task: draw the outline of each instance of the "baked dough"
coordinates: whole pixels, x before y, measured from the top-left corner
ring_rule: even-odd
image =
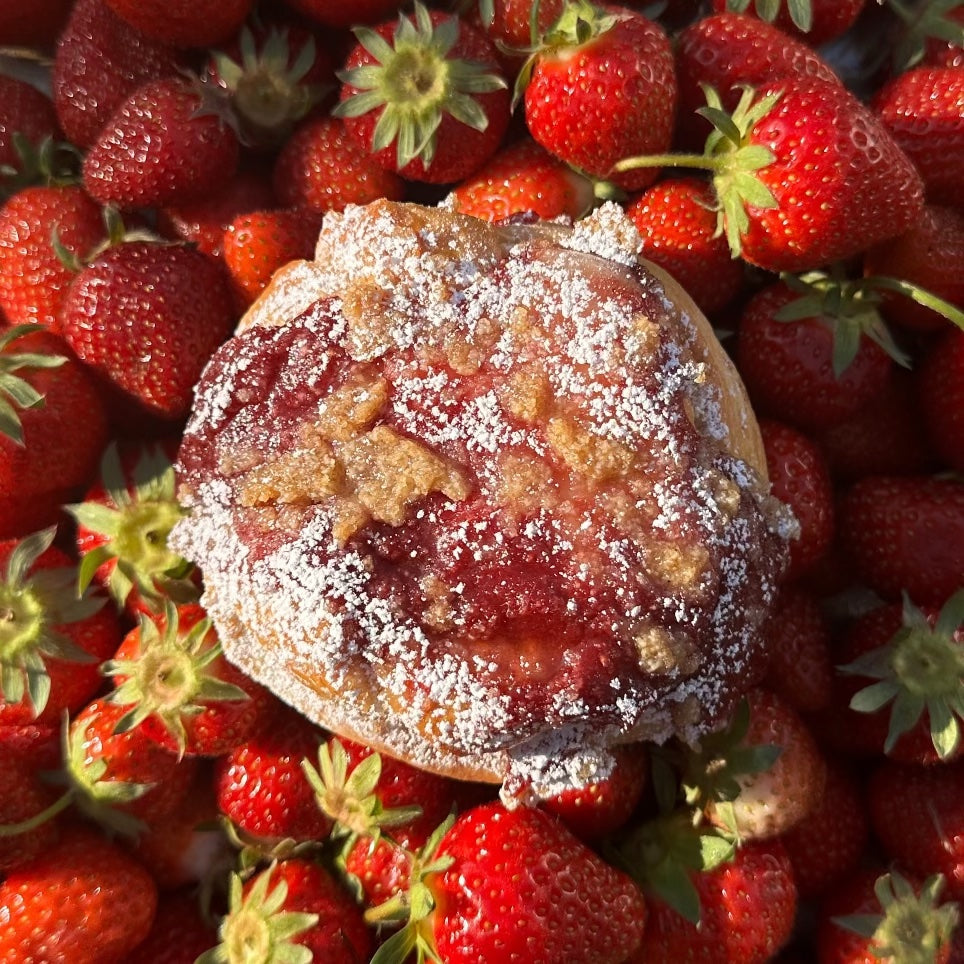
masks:
[[[192,514],[172,534],[174,549],[201,566],[204,600],[230,660],[327,729],[420,766],[457,777],[502,782],[508,794],[545,793],[600,777],[615,743],[678,736],[690,741],[719,724],[760,673],[764,653],[757,633],[784,570],[793,519],[770,495],[758,429],[739,378],[704,317],[671,277],[637,258],[640,238],[617,204],[607,204],[574,225],[519,220],[493,225],[437,207],[381,201],[326,216],[313,262],[295,262],[280,271],[209,365],[198,386],[177,467],[181,498]]]

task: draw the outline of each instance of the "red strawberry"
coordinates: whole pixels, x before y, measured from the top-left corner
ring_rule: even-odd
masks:
[[[516,51],[523,55],[527,48],[547,31],[558,18],[564,6],[564,0],[545,0],[539,3],[536,13],[537,38],[532,37],[532,18],[534,5],[528,0],[486,0],[479,3],[481,21],[488,35],[501,47]]]
[[[351,897],[321,865],[301,858],[291,858],[265,869],[243,884],[237,874],[231,877],[230,908],[220,927],[221,945],[198,957],[197,964],[239,964],[250,960],[322,961],[326,964],[352,964],[369,959],[372,949],[372,938],[361,914]]]
[[[383,197],[393,200],[402,200],[405,183],[394,173],[377,164],[366,149],[357,144],[349,135],[342,120],[325,116],[308,118],[297,128],[277,155],[273,173],[274,191],[283,205],[302,208],[319,216],[330,211],[341,211],[349,203],[364,204]]]
[[[720,310],[735,299],[744,285],[744,265],[732,257],[725,239],[716,232],[716,218],[712,210],[713,195],[708,183],[695,177],[666,178],[626,202],[626,212],[642,235],[641,255],[668,271],[693,298],[703,311],[711,314]]]
[[[841,544],[852,559],[857,576],[886,599],[897,600],[904,591],[919,605],[941,606],[961,585],[961,574],[964,570],[964,483],[952,478],[921,476],[872,476],[854,483],[845,493],[840,504],[839,529]]]
[[[179,420],[188,413],[194,385],[208,359],[231,332],[235,319],[232,297],[223,271],[203,254],[186,246],[134,241],[112,247],[77,274],[66,295],[60,316],[64,335],[76,354],[105,380],[123,401],[117,403],[163,420]]]
[[[902,73],[887,83],[875,96],[873,106],[885,128],[918,169],[925,185],[927,199],[934,204],[959,205],[964,187],[964,73],[960,68],[918,67]]]
[[[253,5],[254,0],[145,0],[107,0],[114,12],[147,36],[171,45],[187,47],[206,47],[231,37],[242,25]]]
[[[184,57],[173,48],[149,38],[116,15],[105,0],[75,0],[68,22],[59,36],[51,74],[51,85],[59,121],[69,141],[82,149],[90,147],[117,107],[143,83],[174,74],[183,64]]]
[[[905,359],[890,337],[873,301],[858,285],[821,276],[802,281],[794,279],[772,283],[760,291],[745,305],[740,318],[736,355],[738,366],[756,411],[806,430],[824,429],[852,415],[881,392],[894,366],[894,356]]]
[[[96,203],[78,186],[34,186],[22,190],[9,199],[0,211],[0,306],[11,324],[37,323],[56,331],[60,329],[59,315],[67,287],[84,261],[106,241],[108,232],[100,205]]]
[[[657,898],[649,900],[649,916],[639,948],[626,964],[697,964],[762,964],[772,958],[790,939],[795,919],[798,899],[790,860],[778,840],[750,842],[738,848],[732,860],[696,875],[694,880],[702,910],[698,924],[683,917],[668,904]]]
[[[945,464],[958,472],[964,473],[964,331],[955,328],[950,330],[929,349],[919,369],[918,392],[923,421],[933,446]]]
[[[45,140],[51,140],[60,136],[60,127],[53,104],[49,97],[35,86],[17,78],[0,75],[0,192],[13,193],[34,172],[29,169],[31,156],[35,156]]]
[[[179,75],[149,81],[139,87],[121,103],[101,130],[84,159],[83,180],[85,188],[96,200],[123,208],[166,206],[202,197],[217,189],[234,173],[239,161],[239,147],[236,134],[219,115],[204,111],[205,102],[196,85]]]
[[[759,0],[713,0],[713,10],[718,11],[730,10],[761,18],[815,47],[841,35],[854,23],[864,7],[866,0],[806,0],[802,3],[791,0],[780,0],[776,3]]]
[[[654,171],[636,170],[615,174],[612,166],[624,156],[666,152],[671,145],[677,105],[677,88],[670,39],[657,23],[625,8],[594,6],[584,0],[568,1],[555,24],[544,34],[531,61],[524,96],[525,119],[532,137],[549,151],[590,176],[609,179],[624,189],[638,190],[656,180]]]
[[[0,327],[0,539],[24,534],[59,520],[61,506],[90,481],[107,438],[107,418],[102,396],[92,379],[60,337],[28,326]]]
[[[216,929],[211,926],[202,910],[200,898],[190,888],[160,893],[154,920],[148,935],[127,957],[126,964],[193,964],[198,957],[217,942]]]
[[[79,827],[63,834],[59,845],[11,871],[0,885],[0,963],[17,964],[28,961],[69,962],[73,964],[121,964],[149,932],[157,903],[157,888],[149,874],[139,863],[98,832]]]
[[[801,432],[789,426],[771,419],[762,419],[760,424],[772,494],[791,507],[800,527],[799,538],[791,542],[789,576],[797,576],[813,568],[829,550],[835,534],[834,496],[826,460],[817,445]]]
[[[292,208],[239,214],[226,229],[223,245],[224,263],[231,277],[239,305],[243,308],[251,304],[267,285],[275,271],[290,261],[312,257],[320,226],[318,217],[302,209]]]
[[[333,113],[343,118],[349,134],[385,168],[411,180],[440,184],[456,182],[476,170],[498,147],[509,123],[510,103],[505,81],[499,74],[499,57],[490,39],[460,18],[416,4],[413,17],[404,14],[371,30],[355,31],[359,41],[351,51],[339,76],[342,81],[339,104]]]
[[[181,755],[219,756],[241,744],[252,733],[274,698],[224,658],[218,637],[203,609],[195,603],[177,607],[167,600],[162,615],[152,618],[143,614],[137,627],[130,631],[102,672],[114,678],[115,688],[108,701],[128,708],[117,727],[121,731],[140,725],[150,738]]]
[[[463,179],[453,188],[450,197],[454,210],[490,221],[497,221],[519,214],[531,213],[547,220],[564,215],[575,219],[585,214],[593,205],[593,188],[589,180],[550,154],[528,137],[500,150],[473,174]]]
[[[76,597],[77,570],[69,557],[51,544],[56,533],[52,527],[18,540],[0,541],[0,611],[5,615],[0,625],[0,724],[20,724],[33,721],[56,724],[66,712],[72,712],[85,704],[101,685],[98,663],[114,654],[120,642],[120,627],[115,614],[100,596]]]

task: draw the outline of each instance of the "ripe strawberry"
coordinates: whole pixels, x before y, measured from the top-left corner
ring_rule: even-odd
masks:
[[[194,385],[209,357],[230,334],[236,317],[225,273],[205,255],[186,246],[134,241],[113,246],[81,271],[72,282],[62,305],[61,323],[64,334],[73,351],[102,377],[119,397],[117,405],[167,421],[181,420],[188,412]]]
[[[330,820],[316,804],[314,791],[302,769],[302,759],[316,760],[319,746],[327,737],[326,733],[290,708],[279,704],[267,717],[256,732],[216,761],[213,778],[219,809],[245,834],[269,845],[286,838],[296,841],[320,841],[327,837],[332,825]]]
[[[840,502],[839,533],[842,546],[852,559],[857,577],[886,599],[897,600],[904,591],[919,605],[940,607],[961,586],[961,574],[964,570],[964,483],[952,478],[921,476],[873,476],[857,481],[844,494]]]
[[[0,625],[0,724],[57,723],[64,713],[80,709],[101,685],[98,663],[113,654],[120,642],[120,626],[114,613],[98,595],[76,598],[76,568],[66,554],[52,545],[55,531],[52,527],[21,539],[0,541],[0,610],[4,617]]]
[[[36,154],[44,140],[60,137],[60,128],[52,102],[48,96],[35,86],[17,78],[0,75],[0,190],[4,194],[11,193],[23,184],[25,177],[33,173],[28,168],[29,155]]]
[[[865,6],[866,0],[805,0],[801,2],[779,0],[775,3],[762,0],[713,0],[713,9],[718,12],[728,10],[760,18],[814,47],[818,46],[840,35],[852,26]]]
[[[267,285],[275,271],[290,261],[298,259],[311,259],[320,227],[319,218],[303,209],[290,208],[239,214],[226,229],[223,244],[224,263],[230,275],[238,303],[242,309],[251,304]]]
[[[749,842],[738,848],[732,860],[694,876],[702,910],[699,923],[688,920],[659,898],[649,900],[649,916],[639,949],[629,957],[627,964],[697,964],[762,964],[772,958],[790,939],[795,919],[798,900],[791,862],[779,840]]]
[[[139,863],[97,831],[78,827],[62,834],[59,846],[12,870],[0,884],[0,963],[17,964],[28,961],[69,962],[73,964],[121,964],[149,932],[157,902],[157,888],[149,874]]]
[[[562,12],[565,0],[545,0],[539,4],[536,10],[536,37],[532,37],[532,28],[533,4],[528,0],[481,0],[478,4],[481,22],[487,34],[501,47],[523,54],[540,37],[546,33]]]
[[[716,217],[712,210],[713,195],[708,183],[696,177],[667,177],[626,202],[626,212],[640,232],[642,239],[641,255],[668,271],[684,288],[705,313],[715,313],[734,300],[744,285],[744,265],[731,256],[726,240],[716,232]]]
[[[834,493],[825,458],[815,443],[795,428],[771,419],[762,419],[760,424],[772,494],[791,508],[800,527],[799,538],[791,542],[789,576],[798,576],[814,568],[829,550],[835,535]]]
[[[70,142],[82,149],[90,148],[118,106],[143,83],[174,74],[183,64],[184,57],[173,48],[149,38],[116,15],[105,0],[76,0],[64,29],[59,35],[50,79],[59,122]]]
[[[190,604],[177,607],[168,599],[160,616],[142,615],[139,624],[127,634],[113,658],[104,665],[103,672],[114,679],[115,689],[106,699],[127,709],[116,728],[120,732],[140,725],[151,739],[181,755],[219,756],[239,745],[252,733],[274,698],[224,658],[217,634],[201,606]]]
[[[928,201],[935,204],[959,205],[964,184],[964,96],[964,73],[958,68],[917,67],[903,72],[878,91],[873,101],[873,107],[893,139],[917,167],[923,180]]]
[[[320,216],[330,211],[342,211],[347,204],[365,204],[382,197],[400,201],[404,194],[404,182],[393,172],[382,167],[348,133],[341,119],[324,116],[307,118],[294,132],[278,153],[273,170],[274,191],[282,205],[301,208]]]
[[[586,213],[594,203],[593,187],[588,179],[556,158],[527,137],[499,150],[476,172],[461,180],[452,190],[449,199],[455,211],[490,221],[499,221],[514,215],[532,213],[544,219],[566,216],[577,219]]]
[[[677,89],[672,51],[668,36],[657,23],[625,8],[596,7],[585,0],[570,0],[554,24],[543,36],[523,75],[525,119],[532,137],[553,154],[591,176],[608,179],[624,189],[638,190],[655,181],[655,173],[648,170],[633,170],[617,174],[612,171],[616,161],[631,155],[666,152],[671,145],[677,104]]]
[[[61,338],[30,326],[0,327],[0,539],[24,534],[59,520],[61,505],[88,484],[107,438],[107,417],[102,397],[95,383]]]
[[[924,425],[934,448],[947,466],[960,473],[964,473],[964,332],[956,328],[950,330],[928,350],[919,369],[918,394]]]
[[[193,964],[198,957],[213,946],[217,940],[216,929],[211,926],[202,910],[200,897],[188,888],[160,893],[157,908],[151,928],[146,937],[127,957],[126,964]]]
[[[101,130],[83,161],[83,185],[95,200],[125,209],[141,207],[161,207],[202,197],[217,189],[234,173],[239,161],[239,146],[236,134],[220,116],[207,110],[200,86],[177,74],[144,83],[121,103]]]
[[[906,362],[906,357],[893,342],[871,297],[857,283],[842,282],[817,273],[804,279],[773,282],[754,295],[741,312],[736,352],[737,364],[756,411],[804,430],[824,429],[852,415],[881,392],[892,371],[895,356]]]
[[[107,0],[114,12],[144,34],[167,44],[186,47],[206,47],[229,38],[241,27],[252,7],[254,0],[145,0]]]
[[[372,949],[372,938],[361,914],[351,897],[321,865],[304,859],[290,858],[271,866],[242,884],[240,877],[233,875],[231,879],[229,912],[222,921],[219,932],[221,943],[198,958],[197,964],[242,964],[251,960],[323,961],[327,964],[352,964],[369,959]]]
[[[101,206],[92,200],[78,185],[68,186],[36,186],[23,189],[8,200],[0,211],[0,306],[11,324],[35,323],[59,332],[59,315],[66,290],[82,262],[106,241],[108,233]]]
[[[941,882],[935,878],[922,881],[873,865],[859,868],[840,881],[819,907],[817,925],[817,950],[820,964],[871,964],[880,960],[901,961],[928,961],[934,964],[949,964],[951,932],[957,921],[958,913],[953,904],[940,902]]]
[[[477,169],[497,149],[509,124],[510,100],[505,81],[499,74],[499,59],[495,48],[487,36],[456,16],[428,9],[416,2],[413,18],[405,14],[374,28],[355,30],[358,40],[337,77],[343,82],[335,115],[343,118],[348,132],[382,166],[409,180],[440,184],[457,182]]]
[[[709,90],[707,116],[715,122],[704,155],[656,155],[625,159],[616,165],[616,171],[681,163],[711,171],[719,210],[719,224],[725,232],[732,252],[769,271],[802,272],[857,255],[873,244],[902,233],[918,219],[923,203],[923,185],[918,172],[874,114],[839,84],[798,77],[787,77],[763,84],[757,91],[746,89],[732,115],[723,115],[719,94]],[[788,130],[801,132],[788,138]]]

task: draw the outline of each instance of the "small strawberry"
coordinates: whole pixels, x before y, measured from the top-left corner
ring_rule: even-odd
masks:
[[[252,733],[274,698],[224,658],[218,637],[203,609],[194,603],[177,607],[167,599],[162,614],[153,618],[142,614],[138,625],[129,632],[117,650],[114,658],[104,665],[103,672],[114,680],[115,689],[106,699],[128,709],[116,726],[119,733],[140,725],[151,739],[181,755],[219,756],[239,745]]]
[[[194,386],[207,360],[231,332],[236,316],[228,283],[222,269],[203,254],[184,245],[131,241],[110,248],[78,273],[66,293],[60,317],[65,338],[79,358],[98,373],[118,396],[118,405],[167,422],[182,419],[189,411]]]
[[[732,258],[725,238],[717,233],[712,190],[706,182],[696,177],[666,177],[644,191],[628,199],[625,206],[626,213],[635,224],[642,238],[641,255],[668,271],[684,288],[704,312],[713,314],[734,300],[744,286],[744,267],[739,260]]]
[[[254,0],[161,0],[106,0],[114,12],[142,33],[166,44],[183,47],[207,47],[231,37],[242,25],[252,8]]]
[[[239,876],[232,875],[230,887],[230,907],[219,928],[220,944],[199,957],[196,964],[245,964],[252,961],[282,961],[305,964],[315,961],[327,964],[351,964],[370,959],[373,941],[360,912],[350,896],[320,864],[298,858],[291,858],[272,865],[243,884]]]
[[[951,329],[928,350],[919,368],[918,397],[924,425],[931,443],[945,465],[960,473],[964,473],[964,331]]]
[[[542,37],[523,72],[525,121],[533,138],[552,153],[589,176],[608,179],[626,190],[638,190],[655,181],[655,173],[647,170],[612,171],[615,162],[630,155],[665,152],[671,145],[677,105],[677,89],[671,44],[664,30],[655,22],[626,8],[595,6],[584,0],[567,1],[558,19]]]
[[[594,203],[594,195],[591,181],[556,158],[528,137],[500,149],[475,172],[463,179],[452,190],[449,199],[454,210],[489,221],[499,221],[514,215],[532,213],[545,220],[565,215],[576,220],[590,210]]]
[[[357,41],[338,76],[342,83],[340,102],[333,112],[344,120],[348,132],[382,166],[410,180],[439,184],[457,182],[474,171],[497,150],[509,123],[510,101],[505,80],[500,76],[497,52],[489,38],[460,18],[416,4],[412,18],[405,14],[372,28],[356,28]]]
[[[12,870],[0,884],[0,962],[11,964],[29,961],[69,962],[73,964],[121,964],[150,930],[157,902],[157,888],[148,872],[122,849],[94,830],[78,827],[62,834],[59,846]]]
[[[137,88],[116,109],[88,150],[83,163],[84,188],[98,201],[124,209],[165,206],[203,197],[216,189],[234,173],[239,161],[239,146],[236,134],[216,112],[207,112],[203,94],[213,92],[212,84],[203,89],[179,74],[149,81]]]
[[[756,0],[751,4],[750,0],[713,0],[713,9],[718,12],[726,10],[762,19],[815,47],[827,42],[844,33],[857,19],[867,0],[776,0]]]
[[[58,119],[69,141],[82,149],[91,147],[117,107],[143,83],[174,74],[184,65],[182,54],[170,46],[151,39],[117,16],[105,0],[75,0],[68,21],[58,38],[50,79]]]
[[[961,575],[964,570],[964,483],[953,478],[922,476],[871,476],[857,481],[846,490],[839,504],[839,534],[842,548],[851,556],[857,577],[886,599],[899,600],[903,591],[919,605],[940,607],[961,586]]]
[[[564,0],[543,0],[537,6],[529,0],[479,0],[478,4],[480,21],[486,32],[500,48],[523,53],[547,31],[558,18],[564,6]],[[535,36],[533,36],[533,16],[535,16]]]

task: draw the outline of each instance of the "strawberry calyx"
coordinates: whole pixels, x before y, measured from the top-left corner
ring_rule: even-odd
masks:
[[[221,679],[207,669],[222,653],[221,642],[209,639],[212,626],[209,618],[200,619],[185,630],[180,626],[178,609],[172,600],[166,599],[160,620],[141,613],[139,624],[140,652],[133,658],[108,660],[101,669],[105,675],[119,678],[119,685],[108,698],[110,702],[130,708],[116,723],[114,732],[121,733],[136,727],[149,717],[155,717],[174,740],[179,757],[184,755],[188,740],[185,721],[203,711],[210,702],[248,700],[248,694],[238,686]]]
[[[75,572],[69,566],[28,571],[53,542],[57,527],[51,527],[24,537],[13,549],[8,559],[6,571],[0,579],[0,694],[7,703],[19,703],[26,695],[36,716],[41,713],[49,699],[51,683],[45,660],[49,658],[89,663],[94,658],[55,627],[89,618],[103,605],[104,600],[86,596],[78,596],[75,590]]]
[[[237,855],[237,866],[243,878],[247,878],[258,866],[268,862],[275,862],[297,857],[309,857],[319,850],[323,842],[312,840],[297,840],[291,837],[275,838],[266,838],[257,836],[245,830],[227,816],[221,813],[217,822],[229,843],[235,848]]]
[[[951,596],[945,603],[932,626],[926,615],[904,594],[902,627],[887,643],[838,668],[844,673],[869,677],[876,680],[853,695],[850,707],[859,712],[874,713],[891,703],[888,733],[884,745],[885,752],[890,752],[899,737],[917,724],[926,709],[928,716],[932,743],[940,758],[947,759],[955,753],[961,741],[964,715],[964,645],[959,639],[964,628],[964,588]]]
[[[813,12],[810,0],[786,0],[787,11],[793,24],[801,31],[805,33],[811,30],[813,19]],[[775,21],[780,11],[782,4],[782,0],[753,0],[754,10],[759,18],[770,23]],[[743,14],[749,7],[752,0],[727,0],[726,6],[727,10],[734,13]]]
[[[354,32],[359,42],[377,62],[340,71],[335,75],[344,83],[358,90],[335,107],[333,113],[339,117],[358,117],[375,110],[381,110],[372,135],[371,152],[376,153],[396,142],[396,165],[401,169],[417,158],[428,168],[435,156],[438,127],[446,114],[476,131],[484,131],[489,123],[486,113],[472,95],[491,92],[507,86],[503,78],[487,71],[484,65],[448,56],[458,40],[459,24],[456,17],[447,17],[434,26],[428,8],[416,2],[413,20],[402,14],[390,44],[376,30],[366,27],[356,28]]]
[[[50,186],[62,186],[75,185],[81,182],[80,173],[82,154],[73,144],[47,136],[35,144],[18,130],[12,134],[11,141],[18,163],[0,165],[0,197],[6,198],[29,186],[39,185]]]
[[[249,964],[253,962],[284,962],[288,964],[310,964],[313,955],[310,948],[294,943],[292,939],[315,926],[319,920],[319,914],[283,910],[288,894],[288,886],[285,880],[279,880],[272,888],[270,879],[277,864],[272,864],[253,879],[253,884],[245,895],[241,874],[231,874],[229,889],[229,909],[222,921],[219,931],[220,944],[197,957],[196,964]]]
[[[64,364],[68,360],[66,356],[39,352],[17,352],[10,349],[18,339],[32,333],[45,330],[40,324],[18,324],[0,332],[0,436],[6,436],[20,446],[24,445],[22,424],[17,411],[42,407],[45,397],[28,382],[15,373],[24,369],[52,369]]]
[[[51,243],[59,261],[69,270],[76,274],[95,261],[109,249],[128,242],[141,241],[163,244],[172,244],[156,232],[144,227],[129,228],[125,225],[120,210],[111,204],[103,206],[101,214],[104,227],[104,239],[95,245],[81,256],[70,250],[62,243],[56,225],[52,233]]]
[[[944,884],[942,875],[935,875],[927,879],[917,893],[910,882],[894,870],[879,877],[875,883],[874,890],[881,907],[881,914],[855,914],[832,918],[835,924],[869,939],[872,956],[885,960],[899,961],[903,964],[931,964],[940,959],[939,954],[948,944],[958,919],[959,911],[955,903],[940,904],[939,900]]]
[[[891,60],[894,73],[900,73],[919,63],[923,59],[928,39],[945,40],[964,48],[964,24],[954,19],[953,14],[960,6],[955,0],[926,0],[922,3],[908,4],[898,0],[885,0],[887,7],[902,21],[904,29],[899,34],[893,46]]]
[[[199,594],[193,577],[194,566],[168,547],[168,537],[174,525],[188,514],[176,499],[176,483],[173,465],[159,448],[145,448],[132,470],[130,484],[126,479],[116,445],[112,444],[105,451],[101,465],[101,478],[108,501],[93,500],[65,507],[80,525],[103,538],[99,545],[82,555],[78,572],[79,585],[84,590],[101,567],[112,563],[106,582],[107,589],[119,607],[124,607],[134,590],[154,611],[168,598],[180,603],[194,601]]]

